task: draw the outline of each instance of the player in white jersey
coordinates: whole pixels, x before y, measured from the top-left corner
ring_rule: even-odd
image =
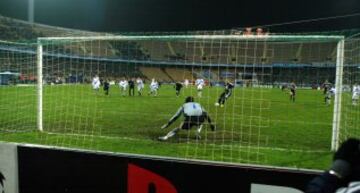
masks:
[[[187,78],[186,80],[185,78],[184,83],[185,88],[188,88],[189,84],[189,80]]]
[[[100,80],[98,76],[95,76],[92,81],[92,85],[93,89],[97,92],[99,91],[100,85],[100,83],[101,85]]]
[[[171,137],[175,136],[180,130],[181,129],[188,130],[192,128],[193,126],[197,126],[198,127],[196,135],[196,139],[200,139],[201,138],[200,133],[204,124],[205,120],[207,120],[213,132],[214,130],[215,132],[215,127],[211,122],[211,120],[209,116],[202,106],[198,103],[194,102],[194,98],[190,96],[186,98],[185,102],[186,103],[181,106],[173,117],[166,124],[161,127],[162,129],[166,128],[176,121],[182,114],[184,115],[184,119],[179,126],[172,130],[164,136],[158,138],[162,141],[169,139]]]
[[[144,87],[144,85],[143,81],[140,77],[136,79],[137,89],[139,97],[140,96],[142,95],[142,91]]]
[[[331,100],[332,96],[334,96],[336,91],[334,87],[329,88],[331,89],[328,88],[326,93],[325,94],[325,101],[326,105],[330,105],[331,104]]]
[[[352,95],[352,105],[356,106],[358,103],[359,98],[360,94],[360,87],[359,85],[355,85],[353,86]]]
[[[196,78],[195,84],[197,88],[197,94],[200,99],[202,96],[202,92],[203,88],[205,85],[205,81],[203,79],[199,78],[197,80]]]
[[[157,93],[159,86],[158,82],[153,78],[150,85],[150,90],[149,95],[157,96],[158,93]]]
[[[124,96],[126,95],[127,85],[128,87],[128,81],[125,79],[121,80],[120,79],[119,86],[121,91],[121,95]]]

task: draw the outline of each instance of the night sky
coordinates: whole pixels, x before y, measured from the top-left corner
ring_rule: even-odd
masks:
[[[260,26],[302,20],[357,13],[360,13],[360,0],[249,0],[247,1],[241,0],[133,0],[35,0],[35,22],[58,26],[96,31],[118,32],[133,31],[172,31],[205,30],[226,29],[238,27],[255,26]],[[331,20],[319,22],[312,22],[304,24],[288,25],[273,27],[269,27],[271,31],[282,32],[313,31],[318,31],[335,30],[353,28],[360,28],[360,14],[359,16],[343,19]],[[0,0],[0,14],[6,16],[27,20],[27,0]]]

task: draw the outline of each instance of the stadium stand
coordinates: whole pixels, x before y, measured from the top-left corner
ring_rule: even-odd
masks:
[[[163,61],[168,61],[170,57],[166,57],[171,55],[171,51],[170,53],[169,48],[166,44],[166,42],[145,41],[140,41],[138,42],[137,42],[142,51],[143,52],[148,55],[149,55],[152,60]]]
[[[152,41],[133,41],[129,42],[111,41],[104,42],[100,41],[91,41],[73,42],[67,45],[52,45],[51,50],[46,50],[47,54],[54,54],[61,53],[66,55],[60,58],[57,65],[64,70],[60,72],[53,71],[49,76],[54,79],[58,76],[69,76],[67,74],[76,74],[78,67],[90,72],[82,75],[86,79],[96,73],[115,79],[122,77],[143,77],[148,79],[155,78],[166,82],[181,81],[185,79],[192,80],[199,77],[212,81],[222,81],[226,79],[242,79],[243,75],[256,74],[260,82],[268,84],[279,82],[289,82],[294,81],[298,84],[318,84],[317,81],[322,81],[326,79],[330,81],[334,80],[334,76],[327,74],[334,74],[336,43],[329,42],[327,43],[319,42],[305,43],[300,41],[296,43],[292,41],[290,49],[288,43],[279,41],[273,43],[250,41],[233,42],[225,41],[207,41],[203,40],[193,41]],[[92,32],[56,27],[40,24],[33,24],[23,21],[0,16],[0,40],[6,40],[17,41],[21,40],[34,41],[37,37],[50,36],[87,36],[110,35],[105,33]],[[10,64],[5,70],[11,70],[11,65],[19,67],[21,61],[5,61]],[[0,53],[6,59],[8,54],[14,52],[4,48]],[[79,64],[67,68],[66,64],[70,62],[75,64],[77,60]],[[25,72],[25,76],[33,76],[34,72]],[[194,66],[203,66],[198,69]],[[133,60],[129,63],[123,61]],[[96,70],[94,66],[100,66]],[[71,59],[75,57],[76,61]]]
[[[0,17],[0,39],[3,40],[32,40],[40,36],[44,36],[41,33],[34,31],[32,26],[28,25],[24,25],[16,20],[9,18],[1,16]]]
[[[152,80],[150,79],[155,78],[161,81],[166,82],[171,82],[175,81],[171,79],[165,72],[162,68],[158,67],[139,67],[140,71],[148,80]]]
[[[177,81],[184,81],[185,79],[189,79],[187,80],[192,81],[194,78],[191,71],[189,69],[183,68],[165,68],[165,70],[169,76],[170,76],[172,80]]]

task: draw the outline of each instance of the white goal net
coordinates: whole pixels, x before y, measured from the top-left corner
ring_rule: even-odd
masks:
[[[348,130],[342,132],[341,127],[355,127],[359,111],[355,106],[342,107],[348,105],[348,96],[351,91],[341,92],[347,87],[352,88],[357,74],[344,63],[344,42],[342,36],[253,35],[222,35],[208,33],[204,34],[182,35],[110,36],[41,38],[31,47],[38,57],[34,54],[17,56],[17,61],[22,57],[31,62],[25,65],[16,61],[11,62],[15,68],[7,68],[3,61],[11,61],[6,53],[18,54],[17,50],[1,49],[0,73],[7,71],[24,75],[32,74],[42,78],[38,82],[38,94],[34,87],[22,87],[18,84],[3,83],[0,87],[2,113],[11,118],[0,118],[0,131],[19,130],[30,125],[34,136],[26,134],[34,138],[34,143],[58,146],[186,158],[233,162],[271,164],[301,167],[301,162],[297,162],[300,158],[311,159],[322,153],[327,153],[338,144]],[[211,121],[189,121],[182,115],[168,127],[161,129],[184,103],[189,95],[203,107]],[[22,99],[14,99],[14,93],[20,93],[29,100],[23,108],[28,107],[31,111],[10,111],[13,100],[22,101]],[[351,53],[347,57],[352,58],[354,65],[359,63],[358,44],[355,40]],[[348,80],[342,86],[343,76],[352,77]],[[11,134],[7,134],[7,139],[17,138]],[[290,159],[282,159],[290,154]],[[215,125],[215,131],[210,125]],[[342,114],[345,110],[350,113]]]

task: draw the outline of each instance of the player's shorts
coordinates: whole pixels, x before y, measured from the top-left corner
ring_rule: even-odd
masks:
[[[225,92],[225,97],[226,99],[230,97],[232,95],[232,91],[230,90],[226,91]]]
[[[94,85],[93,86],[94,91],[95,90],[99,90],[100,86]]]
[[[184,121],[183,122],[181,129],[188,130],[192,128],[194,126],[199,126],[204,123],[205,119],[205,116],[203,115],[201,116],[186,116]]]
[[[358,100],[359,98],[359,94],[357,93],[353,93],[352,98],[354,100]]]
[[[290,94],[293,96],[297,95],[296,94],[295,90],[290,90]]]
[[[326,100],[330,100],[331,98],[331,94],[326,94],[325,97]]]

